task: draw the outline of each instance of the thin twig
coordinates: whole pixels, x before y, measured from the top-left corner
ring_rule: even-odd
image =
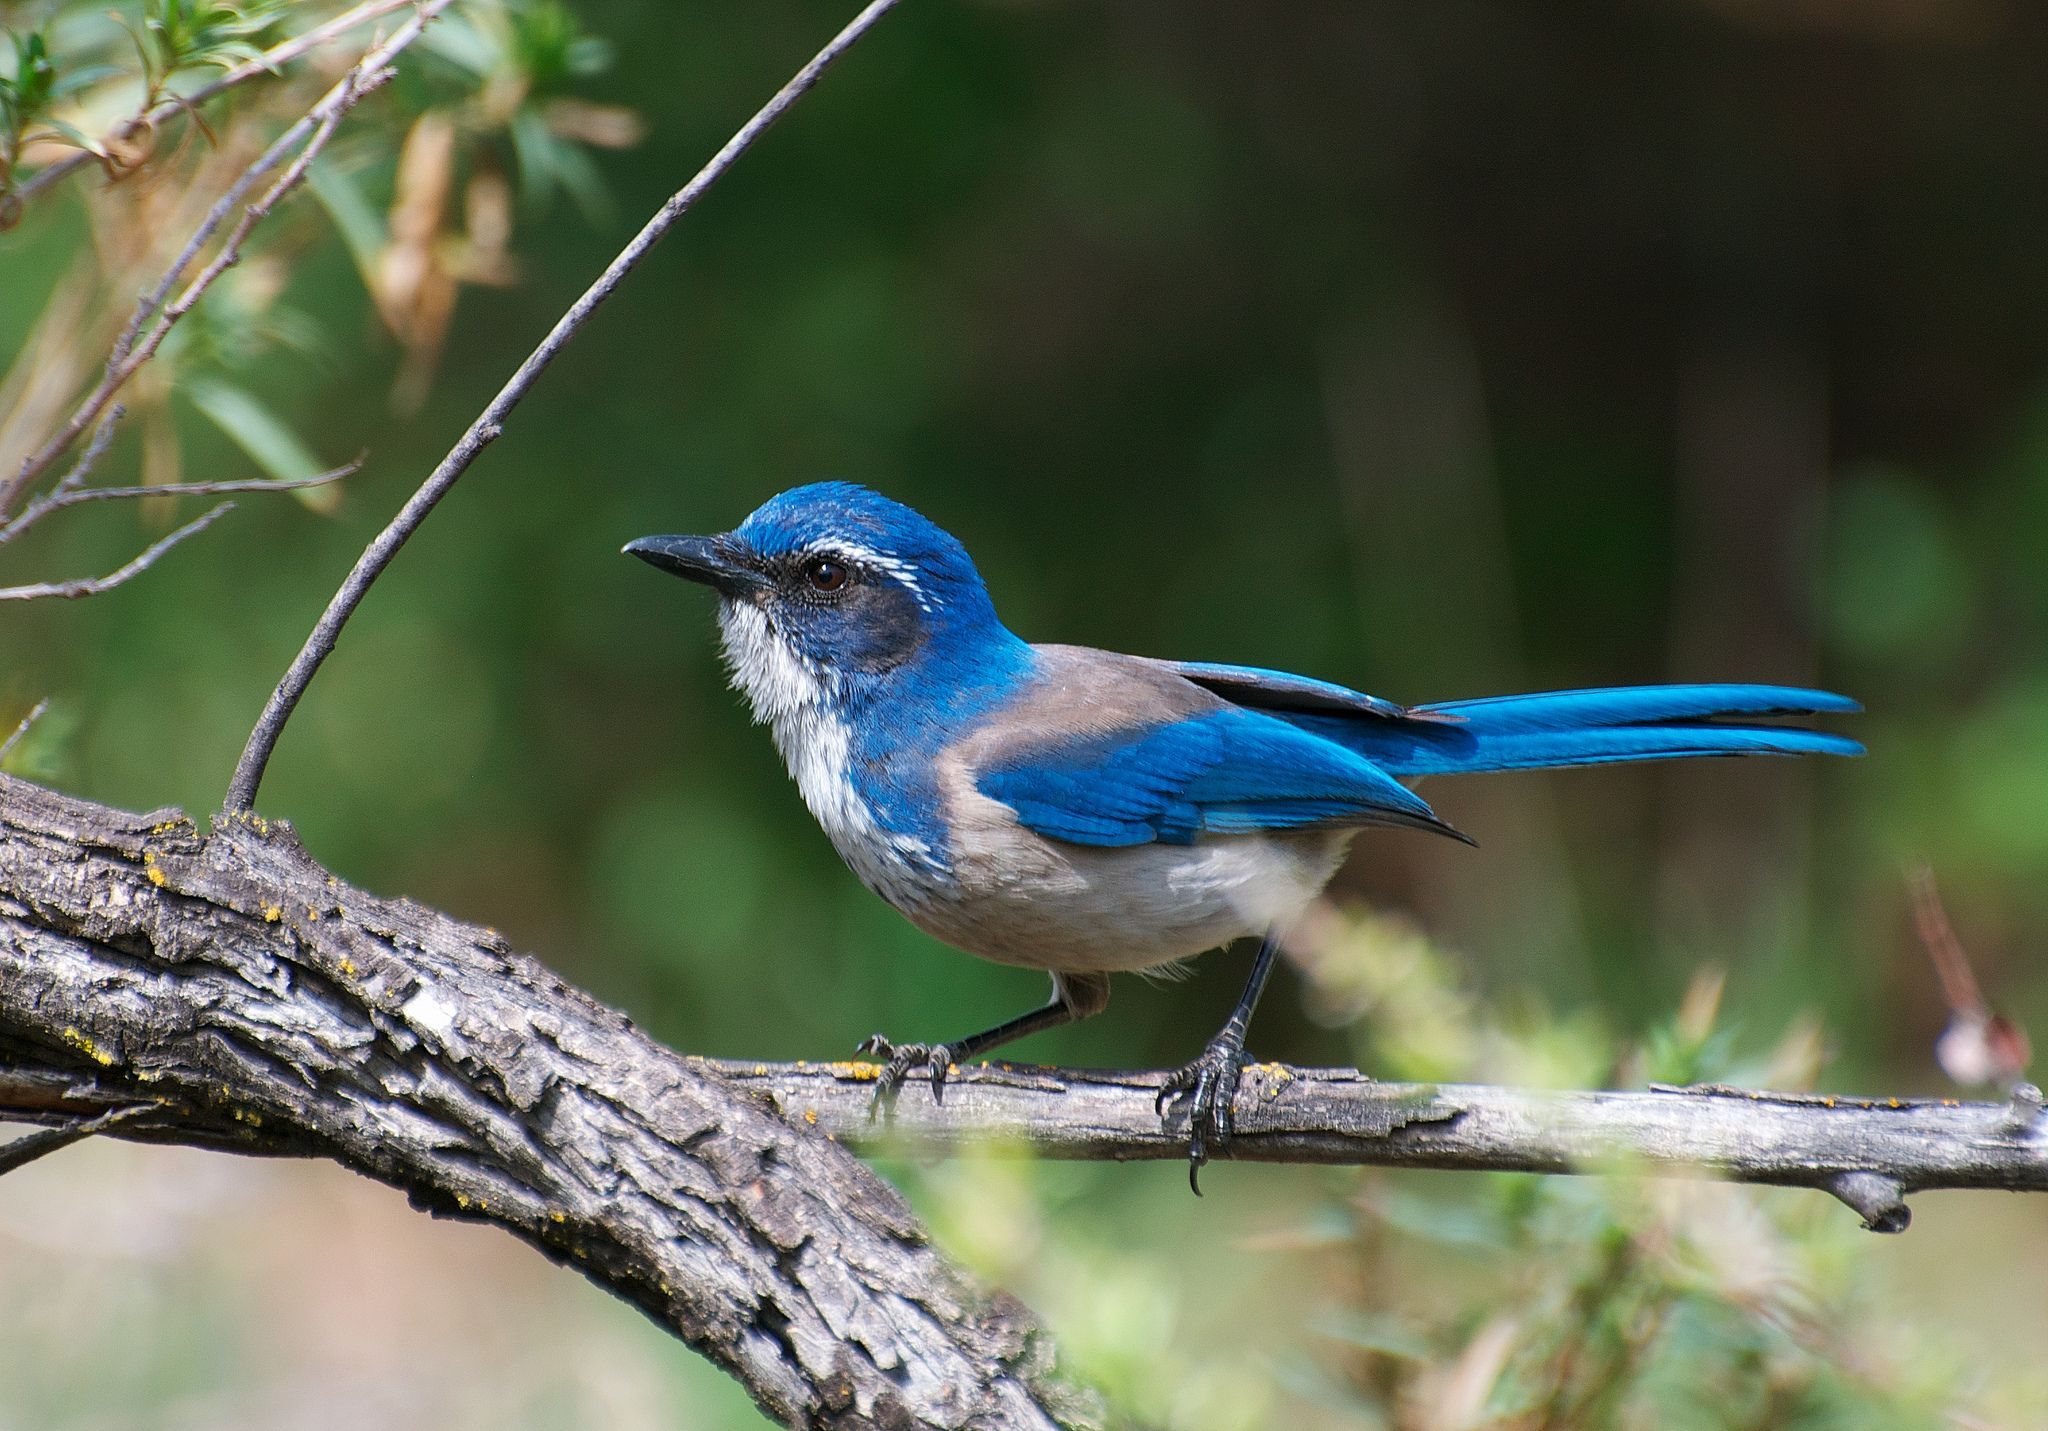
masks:
[[[1911,872],[1909,879],[1917,931],[1934,965],[1946,999],[1953,1013],[1988,1017],[1989,1010],[1967,956],[1941,902],[1931,866],[1923,863]]]
[[[53,490],[53,495],[62,495],[81,487],[89,478],[111,443],[116,428],[126,412],[124,405],[114,404],[103,413],[86,448],[70,469],[56,484]]]
[[[267,703],[246,744],[228,788],[224,807],[231,812],[251,809],[267,763],[286,721],[371,585],[483,449],[502,432],[502,424],[569,340],[670,228],[798,99],[899,0],[873,0],[727,142],[693,179],[669,199],[548,333],[384,530],[369,545],[331,601]]]
[[[223,502],[205,514],[177,529],[147,548],[123,566],[103,577],[0,588],[0,601],[24,601],[42,599],[80,599],[100,594],[124,583],[145,571],[170,550],[189,538],[196,535],[233,508],[233,502]]]
[[[35,723],[45,714],[50,704],[49,699],[45,697],[37,702],[0,744],[0,763],[4,761],[26,736]]]
[[[131,1104],[17,1138],[0,1146],[0,1177],[13,1172],[34,1161],[91,1137],[137,1121],[145,1114],[156,1111],[156,1104]]]
[[[169,97],[145,113],[125,119],[107,133],[100,147],[109,148],[181,115],[195,113],[197,107],[256,76],[277,74],[283,67],[340,35],[396,11],[416,4],[418,0],[367,0],[351,9],[248,60],[188,94]],[[14,195],[25,204],[46,188],[96,158],[91,150],[79,149],[46,165],[17,186]]]
[[[365,458],[360,456],[345,465],[303,478],[271,479],[239,479],[122,487],[90,488],[66,490],[63,483],[51,493],[30,503],[17,518],[0,526],[0,545],[4,545],[45,517],[68,508],[101,501],[138,500],[166,497],[205,496],[299,490],[324,486],[358,472]]]
[[[2008,1084],[2023,1075],[2033,1055],[2028,1034],[2020,1022],[1994,1011],[1986,1001],[1967,954],[1950,921],[1939,894],[1931,867],[1923,863],[1910,877],[1917,930],[1937,972],[1951,1014],[1935,1044],[1936,1061],[1959,1085]]]
[[[289,127],[246,168],[210,210],[168,268],[141,301],[114,345],[105,373],[62,428],[25,461],[16,474],[0,486],[0,514],[10,510],[20,494],[56,461],[100,414],[123,384],[154,354],[175,323],[234,260],[250,227],[299,181],[340,120],[361,98],[382,83],[392,62],[451,0],[421,0],[413,16],[388,39],[368,51],[307,114]],[[185,271],[257,184],[295,152],[299,153],[282,178],[248,208],[218,255],[167,308],[163,306]]]

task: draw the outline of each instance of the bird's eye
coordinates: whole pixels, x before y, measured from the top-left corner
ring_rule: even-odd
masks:
[[[803,573],[812,587],[821,592],[831,593],[841,589],[848,583],[849,573],[845,564],[831,558],[815,557],[804,564]]]

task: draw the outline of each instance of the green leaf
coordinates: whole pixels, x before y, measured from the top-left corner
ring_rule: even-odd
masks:
[[[108,157],[108,152],[99,139],[64,121],[49,119],[43,122],[43,127],[53,132],[72,145],[103,160]]]
[[[528,105],[513,115],[509,128],[519,169],[522,199],[534,210],[544,209],[557,187],[567,193],[586,221],[596,225],[608,222],[611,212],[610,197],[594,164],[581,148],[550,131],[544,115]]]
[[[1310,1322],[1310,1330],[1319,1335],[1355,1348],[1421,1363],[1431,1362],[1439,1355],[1427,1338],[1413,1327],[1392,1316],[1370,1312],[1338,1311]]]
[[[339,232],[367,287],[374,281],[379,254],[385,239],[384,222],[359,185],[356,178],[324,162],[315,162],[308,175],[309,186]]]
[[[480,22],[490,23],[483,13],[444,12],[438,23],[423,32],[420,43],[426,50],[464,71],[474,79],[480,80],[491,72],[502,49],[502,36],[495,42],[480,29]],[[475,12],[479,9],[473,5],[465,8]]]
[[[214,378],[189,379],[183,390],[191,402],[273,479],[294,480],[315,476],[325,469],[298,437],[254,395],[239,387]],[[331,511],[340,496],[335,486],[296,489],[294,495],[316,510]]]

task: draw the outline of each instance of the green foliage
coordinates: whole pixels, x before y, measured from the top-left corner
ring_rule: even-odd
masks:
[[[591,143],[610,144],[603,121],[594,127],[563,122],[565,114],[590,115],[594,111],[557,106],[579,84],[603,74],[614,62],[611,45],[585,31],[575,11],[558,0],[505,0],[465,5],[427,36],[432,50],[462,72],[478,97],[465,116],[479,136],[509,140],[529,208],[540,208],[556,191],[566,192],[586,216],[598,222],[611,217],[604,188],[588,152]],[[637,127],[624,111],[613,111],[612,131],[622,137],[637,136]]]
[[[519,199],[537,210],[556,189],[567,188],[589,214],[604,210],[604,190],[585,143],[627,143],[638,134],[630,111],[575,105],[573,87],[604,69],[611,55],[561,4],[475,0],[429,27],[428,40],[458,62],[433,66],[430,84],[394,86],[399,102],[366,107],[351,117],[346,140],[317,163],[311,187],[348,247],[383,319],[410,352],[400,382],[405,405],[419,402],[430,384],[460,285],[511,281],[510,189],[498,179],[501,145],[518,154]],[[143,0],[138,6],[95,17],[87,6],[61,6],[45,28],[13,34],[13,72],[0,81],[0,220],[18,216],[8,189],[20,179],[12,161],[28,139],[58,140],[98,154],[128,184],[104,197],[105,222],[144,235],[144,242],[104,250],[100,287],[116,310],[170,258],[173,235],[151,231],[183,184],[192,204],[178,221],[189,224],[227,178],[207,162],[265,143],[329,81],[305,64],[247,81],[220,134],[196,107],[184,111],[205,145],[160,142],[176,120],[144,126],[116,159],[99,140],[109,108],[145,115],[190,71],[227,71],[259,58],[291,19],[313,25],[332,16],[276,0]],[[307,241],[304,226],[259,226],[238,266],[221,276],[163,344],[131,405],[136,422],[150,431],[148,483],[186,479],[186,442],[165,409],[194,412],[267,476],[302,479],[326,468],[279,383],[279,356],[319,357],[332,346],[320,320],[286,296]],[[408,146],[404,137],[453,114],[451,145]],[[305,488],[294,494],[306,506],[331,511],[342,496],[337,488]]]
[[[226,71],[260,58],[266,46],[274,41],[273,31],[291,8],[286,0],[144,0],[139,27],[131,30],[152,100],[172,76],[187,69],[212,68]]]
[[[518,72],[535,94],[543,96],[563,92],[579,80],[595,77],[610,68],[614,54],[609,43],[586,32],[576,12],[559,0],[529,0],[495,13],[498,26],[509,30],[509,43],[500,42]]]
[[[0,232],[18,222],[19,207],[11,195],[17,181],[15,170],[23,144],[40,130],[97,153],[99,144],[67,121],[54,116],[51,111],[60,101],[101,80],[111,68],[83,63],[60,69],[51,55],[48,38],[43,30],[20,31],[0,26],[11,52],[12,71],[0,76]]]
[[[13,52],[12,74],[0,77],[0,119],[11,139],[17,142],[21,134],[42,116],[59,91],[56,70],[48,55],[46,38],[40,31],[20,33],[9,30],[8,36]]]

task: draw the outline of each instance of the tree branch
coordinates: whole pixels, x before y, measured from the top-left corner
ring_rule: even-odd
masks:
[[[1850,1204],[1874,1231],[1901,1232],[1909,1221],[1905,1193],[1966,1188],[2048,1192],[2048,1124],[2039,1090],[2023,1083],[2005,1103],[1775,1093],[1712,1085],[1629,1092],[1558,1092],[1481,1086],[1381,1083],[1347,1069],[1306,1069],[1266,1064],[1246,1070],[1228,1156],[1237,1160],[1544,1173],[1708,1174],[1739,1182],[1824,1189]],[[762,1089],[783,1111],[852,1144],[884,1138],[903,1151],[935,1153],[979,1140],[1067,1159],[1185,1159],[1185,1138],[1161,1127],[1152,1102],[1164,1076],[998,1064],[962,1068],[946,1085],[944,1105],[935,1105],[921,1086],[906,1088],[883,1127],[870,1114],[875,1066],[862,1063],[780,1065],[706,1062],[737,1085]]]
[[[115,1136],[335,1160],[398,1188],[434,1214],[495,1223],[634,1304],[741,1379],[766,1411],[786,1423],[822,1427],[1048,1428],[1094,1424],[1087,1401],[1055,1378],[1048,1342],[1015,1300],[983,1290],[934,1250],[899,1195],[843,1148],[697,1061],[680,1058],[483,929],[346,886],[311,860],[287,828],[244,816],[205,836],[174,812],[132,816],[0,776],[0,1066],[0,1107],[13,1116],[66,1124],[142,1103],[149,1110],[107,1130]]]
[[[232,813],[251,810],[268,762],[286,722],[368,589],[483,450],[501,434],[504,422],[567,343],[656,244],[770,127],[815,85],[822,75],[900,0],[873,0],[749,120],[682,189],[673,194],[556,323],[382,532],[367,547],[329,603],[260,714],[230,780],[223,807]]]
[[[147,570],[174,547],[201,532],[233,508],[233,502],[223,502],[150,545],[124,565],[105,576],[0,588],[0,602],[46,599],[79,599],[97,595],[120,585]]]

